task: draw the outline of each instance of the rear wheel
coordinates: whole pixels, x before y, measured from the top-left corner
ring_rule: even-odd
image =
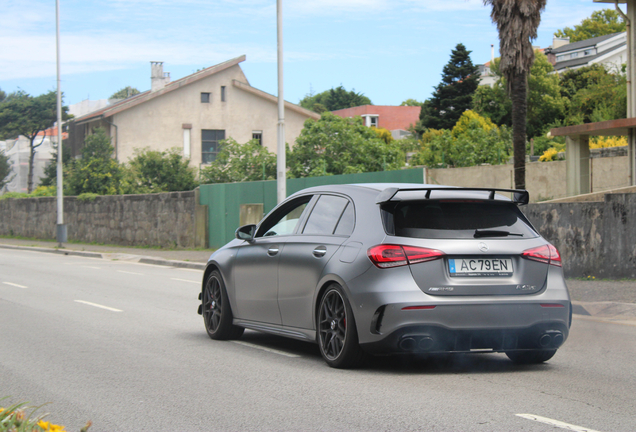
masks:
[[[219,272],[215,270],[209,275],[204,287],[202,297],[203,301],[202,305],[202,313],[206,330],[210,338],[217,340],[225,340],[238,338],[244,333],[244,328],[236,326],[232,324],[233,318],[226,290],[221,276]]]
[[[541,350],[519,351],[510,351],[506,352],[506,354],[510,360],[517,364],[537,364],[542,363],[552,358],[555,354],[557,350],[555,349],[553,350]]]
[[[353,367],[360,363],[364,354],[359,345],[355,321],[351,308],[341,287],[337,284],[333,284],[327,289],[320,302],[318,317],[318,339],[321,355],[328,365],[335,368],[348,368]]]

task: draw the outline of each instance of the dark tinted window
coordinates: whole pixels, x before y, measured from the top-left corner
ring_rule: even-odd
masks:
[[[308,234],[329,235],[333,234],[337,224],[340,219],[343,212],[349,201],[345,198],[329,195],[322,195],[314,207],[304,228],[303,234]]]
[[[255,237],[287,235],[293,234],[300,219],[312,196],[311,195],[299,198],[279,209],[265,220],[263,221],[256,234]]]
[[[334,234],[339,235],[347,235],[347,236],[351,234],[353,230],[355,222],[355,218],[353,206],[350,202],[345,209],[342,215]]]
[[[515,204],[506,202],[497,202],[478,200],[426,200],[424,201],[405,201],[387,204],[382,208],[386,231],[397,236],[420,238],[474,238],[477,231],[500,231],[496,234],[480,233],[482,237],[515,238],[538,237]],[[512,233],[508,237],[500,232]]]

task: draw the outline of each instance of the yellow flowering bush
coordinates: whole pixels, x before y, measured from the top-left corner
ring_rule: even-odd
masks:
[[[25,411],[31,407],[25,407],[25,403],[19,403],[6,408],[0,407],[0,432],[67,432],[64,426],[57,425],[43,420],[46,414],[31,418],[40,407],[34,408],[28,415]],[[90,420],[79,432],[87,432],[92,424]]]
[[[454,137],[461,135],[466,134],[470,128],[475,126],[470,123],[474,122],[478,122],[480,128],[489,133],[493,129],[497,129],[497,126],[488,118],[482,116],[472,110],[466,110],[464,112],[456,123],[452,130],[452,133]]]
[[[624,146],[628,145],[626,136],[599,136],[590,138],[589,147],[590,149],[603,148],[615,147]]]
[[[558,153],[557,149],[553,147],[545,151],[541,157],[540,155],[539,161],[544,162],[551,161],[555,160],[556,156]]]

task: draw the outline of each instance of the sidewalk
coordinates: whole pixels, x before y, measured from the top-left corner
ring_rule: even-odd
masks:
[[[150,264],[154,264],[203,270],[212,250],[171,250],[71,243],[64,244],[64,249],[58,249],[55,241],[24,240],[4,238],[0,238],[0,248],[15,248],[73,255],[87,256],[96,258],[124,260]],[[577,315],[597,318],[614,321],[628,321],[636,324],[636,280],[621,281],[603,280],[586,280],[568,279],[567,283],[573,303],[573,313]]]

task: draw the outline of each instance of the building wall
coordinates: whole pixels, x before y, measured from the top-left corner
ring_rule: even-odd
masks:
[[[402,129],[407,131],[410,126],[414,126],[418,122],[421,109],[419,106],[391,106],[366,105],[333,111],[334,114],[344,118],[359,116],[366,114],[373,114],[378,115],[378,126],[390,130]]]
[[[564,274],[568,277],[579,277],[594,276],[598,278],[636,278],[636,232],[633,228],[633,221],[636,216],[636,193],[606,194],[603,202],[552,203],[531,204],[521,209],[542,236],[556,246],[562,257]]]
[[[191,164],[198,167],[201,163],[201,131],[205,129],[225,130],[225,137],[243,143],[252,139],[252,131],[262,131],[263,143],[270,151],[276,152],[278,115],[277,104],[231,85],[233,80],[248,83],[239,65],[236,65],[222,71],[114,115],[112,121],[118,127],[110,126],[111,136],[117,135],[117,158],[124,163],[134,156],[135,149],[142,149],[146,147],[162,151],[175,147],[183,150],[184,142],[184,125],[190,125],[190,142]],[[308,117],[288,109],[285,113],[285,133],[286,142],[293,144],[303,127],[304,122]],[[201,103],[201,92],[210,93],[210,103]],[[221,86],[225,86],[226,102],[221,102]]]
[[[510,164],[459,168],[427,169],[427,183],[468,187],[485,187],[514,188],[513,164]],[[554,162],[534,162],[526,164],[526,187],[533,202],[566,197],[566,161],[556,161]],[[629,161],[627,155],[618,157],[596,158],[590,159],[592,183],[591,191],[596,192],[629,186]]]
[[[100,196],[92,200],[80,200],[75,197],[66,197],[64,201],[64,220],[68,230],[68,239],[74,241],[126,245],[192,248],[198,246],[195,240],[196,212],[196,202],[195,191],[140,195],[124,195]],[[56,239],[57,206],[56,197],[35,198],[8,199],[0,200],[0,235],[44,239]]]

